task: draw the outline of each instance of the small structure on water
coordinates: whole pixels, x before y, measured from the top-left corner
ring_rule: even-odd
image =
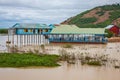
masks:
[[[106,43],[107,41],[105,37],[105,28],[80,28],[74,25],[54,25],[38,24],[27,24],[29,23],[23,24],[18,23],[16,24],[10,28],[9,27],[8,42],[10,41],[9,37],[12,36],[12,40],[11,40],[13,45],[21,46],[24,45],[35,45],[48,44],[53,42],[57,42],[61,43],[65,42],[74,43],[72,42],[83,43]],[[15,37],[16,35],[16,39]]]

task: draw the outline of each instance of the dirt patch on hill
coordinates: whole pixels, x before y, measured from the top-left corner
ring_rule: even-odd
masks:
[[[86,14],[84,14],[82,18],[88,18],[93,17],[97,18],[97,21],[92,24],[97,24],[105,21],[109,19],[110,13],[109,15],[110,11],[104,11],[104,14],[100,16],[97,14],[95,13],[100,12],[103,10],[100,8],[97,9],[95,9]]]
[[[120,18],[117,19],[112,22],[112,24],[116,25],[120,25]]]
[[[96,13],[102,10],[100,9],[102,8],[99,8],[95,9],[91,11],[86,14],[84,14],[82,18],[87,18],[94,17],[98,18],[99,17]]]
[[[103,22],[107,20],[108,20],[110,15],[109,16],[109,11],[106,11],[104,15],[97,18],[99,19],[95,22],[93,23],[95,24]]]

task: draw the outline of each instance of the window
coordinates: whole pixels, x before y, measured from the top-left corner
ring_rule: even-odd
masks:
[[[48,29],[45,29],[45,32],[48,32]]]
[[[37,30],[40,32],[38,33],[42,33],[42,29]]]
[[[33,33],[35,33],[35,29],[33,29]]]
[[[48,32],[48,29],[44,29],[43,32]]]
[[[30,32],[33,32],[33,29],[30,29]]]
[[[24,29],[24,32],[28,32],[28,29]]]

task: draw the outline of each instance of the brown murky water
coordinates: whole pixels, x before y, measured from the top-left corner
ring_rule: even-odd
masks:
[[[40,67],[34,68],[0,68],[0,80],[120,80],[120,69],[111,68],[103,67],[86,66],[88,65],[81,66],[80,64],[78,64],[73,65],[73,64],[62,63],[62,66],[53,68],[38,68]]]
[[[0,68],[0,80],[120,80],[120,69],[116,69],[113,67],[104,67],[106,66],[101,67],[87,66],[88,65],[81,66],[81,64],[73,64],[61,63],[62,66],[51,68],[35,67],[31,68]],[[119,42],[117,43],[109,43],[105,45],[101,44],[83,44],[75,45],[73,49],[65,49],[69,52],[76,53],[74,54],[84,53],[86,52],[92,54],[109,54],[109,57],[115,58],[119,60],[120,60],[120,44]],[[48,50],[48,53],[54,53],[58,54],[59,49],[63,49],[61,47],[56,45],[57,46],[49,46],[45,48]],[[2,50],[6,51],[5,41],[7,37],[5,36],[0,36],[0,50]]]

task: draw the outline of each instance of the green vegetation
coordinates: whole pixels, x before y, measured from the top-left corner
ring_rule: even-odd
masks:
[[[116,19],[119,18],[120,18],[120,10],[115,10],[109,14],[111,15],[110,18],[111,21]]]
[[[100,61],[91,61],[86,63],[89,65],[100,66],[102,65]]]
[[[82,28],[92,28],[90,27],[95,28],[96,28],[96,25],[94,24],[88,23],[90,24],[80,24],[76,25]]]
[[[110,38],[114,35],[113,34],[110,30],[106,29],[105,32],[108,34],[104,35],[109,38]]]
[[[86,11],[81,13],[71,18],[69,24],[74,24],[79,21],[79,17],[80,18],[85,14],[91,11],[89,10]]]
[[[37,66],[43,66],[50,67],[59,66],[59,64],[57,64],[59,57],[58,55],[52,55],[42,54],[40,55],[28,53],[21,54],[15,53],[0,53],[0,67],[22,67]]]
[[[111,5],[106,5],[97,7],[98,9],[100,7],[101,9],[106,11],[115,10],[119,10],[120,8],[120,4],[113,4]]]
[[[112,59],[108,58],[108,55],[101,55],[95,54],[91,56],[91,55],[88,54],[90,53],[84,53],[78,54],[72,53],[68,53],[66,50],[62,49],[61,51],[60,49],[60,54],[59,56],[57,55],[40,54],[38,55],[39,54],[28,53],[21,54],[15,53],[0,53],[0,67],[24,67],[37,66],[52,67],[58,66],[60,65],[56,62],[61,61],[65,61],[69,64],[74,64],[77,62],[75,61],[80,61],[82,65],[87,64],[87,65],[98,66],[102,66],[108,64],[106,63],[111,63],[113,65],[117,60]],[[114,65],[115,68],[119,68],[120,66],[118,65]]]
[[[74,18],[74,20],[71,20],[70,24],[76,24],[74,23],[78,24],[83,25],[81,24],[91,23],[96,21],[98,20],[94,17],[88,18],[76,18],[78,17]]]
[[[101,11],[96,12],[97,15],[100,16],[104,15],[105,12],[103,10]]]
[[[83,28],[87,28],[85,27],[89,28],[92,27],[96,27],[96,25],[90,23],[96,22],[97,20],[98,19],[94,17],[88,18],[76,18],[78,17],[74,18],[74,20],[72,20],[68,23],[73,24],[75,24],[80,27]]]
[[[73,17],[72,17],[68,20],[68,24],[74,24],[78,26],[78,27],[85,28],[103,28],[111,24],[112,24],[113,21],[119,18],[120,18],[120,4],[111,4],[113,5],[109,5],[99,6],[90,10],[84,12]],[[108,20],[107,18],[107,20],[100,23],[96,23],[96,24],[93,23],[97,21],[97,18],[91,16],[90,18],[83,18],[83,15],[86,14],[95,9],[99,9],[97,8],[101,8],[101,11],[96,12],[96,14],[100,17],[106,13],[106,11],[111,11],[109,13],[110,15]],[[118,23],[118,27],[120,24],[120,23]]]
[[[7,34],[8,33],[8,29],[0,29],[0,34]]]
[[[92,23],[93,22],[97,21],[98,20],[94,17],[90,17],[92,18],[83,18],[79,19],[80,24]]]

